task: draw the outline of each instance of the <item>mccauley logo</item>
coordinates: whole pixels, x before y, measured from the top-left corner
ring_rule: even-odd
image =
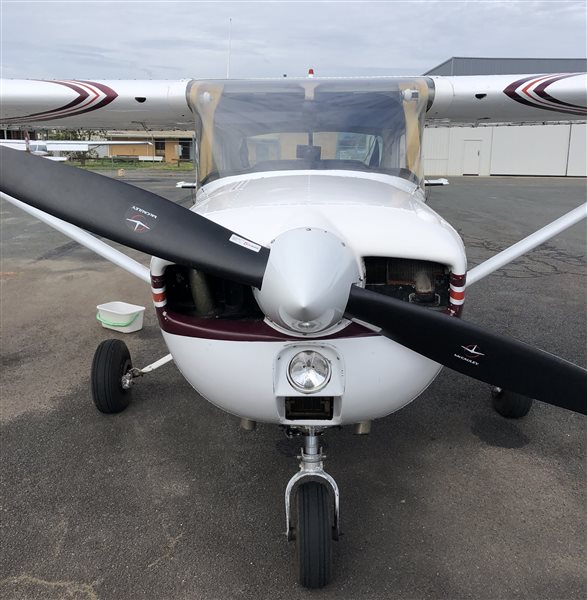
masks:
[[[156,215],[141,208],[136,206],[132,206],[130,210],[136,211],[139,213],[152,218],[157,219],[157,215]]]
[[[125,216],[125,220],[129,229],[136,233],[142,233],[151,230],[156,223],[157,215],[156,215],[137,206],[133,205],[127,212]]]
[[[467,356],[455,353],[453,356],[461,360],[469,363],[475,366],[479,366],[480,363],[475,359],[479,357],[484,356],[484,353],[480,352],[478,345],[470,345],[468,346],[461,346]]]
[[[479,351],[477,345],[470,345],[468,346],[461,346],[465,351],[466,354],[471,357],[474,358],[485,355]]]

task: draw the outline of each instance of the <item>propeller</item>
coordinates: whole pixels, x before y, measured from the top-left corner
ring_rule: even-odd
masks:
[[[0,147],[1,187],[2,191],[36,208],[89,231],[131,248],[253,287],[260,287],[269,254],[269,250],[219,225],[164,198],[131,185],[74,167],[56,164],[51,161],[8,148]]]
[[[495,334],[474,324],[352,285],[345,316],[359,319],[381,328],[383,335],[420,354],[454,370],[474,378],[514,392],[583,414],[587,414],[587,371],[567,361],[512,338]]]
[[[273,278],[283,264],[278,258],[281,251],[270,254],[269,250],[197,214],[156,195],[122,182],[5,148],[0,148],[0,166],[2,170],[2,191],[43,211],[131,248],[259,289],[261,304],[268,315],[267,307],[275,313],[280,308],[266,290],[277,287]],[[420,354],[452,369],[482,381],[586,415],[587,371],[560,358],[508,337],[501,336],[469,323],[370,291],[348,283],[331,303],[338,304],[347,317],[359,319],[380,328],[383,335]],[[344,276],[348,282],[357,281],[350,267]],[[324,236],[324,249],[333,242]],[[347,260],[344,250],[337,262]],[[323,268],[331,270],[326,261]]]

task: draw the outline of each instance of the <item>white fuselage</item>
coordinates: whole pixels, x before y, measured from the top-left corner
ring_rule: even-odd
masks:
[[[252,420],[290,425],[332,426],[360,422],[384,416],[401,408],[422,393],[438,374],[440,365],[372,331],[345,336],[346,320],[314,336],[286,331],[265,319],[281,335],[270,341],[237,341],[162,332],[177,366],[191,385],[210,402],[229,412]],[[448,266],[453,274],[465,274],[466,260],[462,241],[452,227],[425,204],[423,191],[418,186],[398,177],[345,171],[290,171],[254,174],[220,179],[198,190],[194,211],[252,240],[269,247],[280,234],[296,228],[319,228],[334,234],[353,251],[360,273],[365,274],[364,257],[389,257],[434,261]],[[301,422],[286,419],[284,401],[286,397],[303,396],[288,383],[286,371],[289,360],[299,351],[318,349],[332,364],[332,377],[318,395],[333,398],[333,419]],[[155,258],[151,266],[152,275],[160,275],[169,263]]]

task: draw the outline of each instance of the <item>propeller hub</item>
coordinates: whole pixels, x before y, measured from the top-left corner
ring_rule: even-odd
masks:
[[[267,318],[282,327],[301,333],[315,333],[325,330],[339,322],[343,317],[352,284],[359,282],[361,276],[358,264],[351,250],[335,235],[325,230],[312,228],[301,228],[290,230],[278,236],[272,243],[269,257],[261,288],[255,291],[256,299]]]

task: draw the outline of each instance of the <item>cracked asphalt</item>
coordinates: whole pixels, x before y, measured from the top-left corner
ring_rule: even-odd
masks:
[[[260,425],[255,432],[240,431],[237,420],[198,397],[171,363],[137,383],[130,408],[120,415],[99,415],[89,397],[89,371],[94,349],[104,339],[119,335],[128,343],[135,365],[145,365],[166,353],[146,285],[2,201],[1,207],[1,415],[0,598],[8,600],[271,599],[519,599],[578,600],[587,597],[585,558],[585,417],[537,402],[525,420],[503,420],[491,408],[488,386],[446,370],[422,396],[400,412],[375,422],[370,436],[356,437],[349,428],[326,434],[327,468],[341,487],[342,539],[336,544],[334,581],[321,591],[304,591],[295,581],[292,546],[285,541],[283,491],[296,466],[297,441],[287,440],[276,426]],[[464,318],[539,346],[583,366],[587,364],[586,230],[584,221],[522,259],[469,288]],[[467,244],[472,266],[585,201],[585,179],[531,178],[452,178],[450,187],[433,189],[429,204],[457,228]],[[147,306],[143,331],[127,336],[104,329],[95,321],[95,306],[115,299]],[[172,187],[184,174],[128,172],[126,180],[188,205],[189,193]],[[148,264],[138,252],[129,254]]]

